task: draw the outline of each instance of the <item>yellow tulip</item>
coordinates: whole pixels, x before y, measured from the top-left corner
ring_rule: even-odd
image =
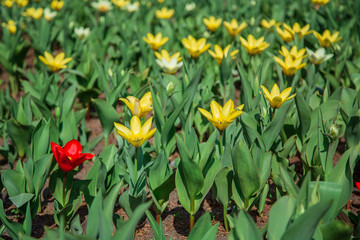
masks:
[[[119,100],[120,100],[126,104],[132,113],[133,116],[137,116],[140,118],[144,116],[152,110],[153,108],[151,107],[152,103],[152,97],[151,92],[147,92],[147,93],[143,95],[143,96],[140,100],[137,98],[133,96],[129,96],[126,98],[119,98]]]
[[[301,27],[299,23],[296,22],[293,26],[292,28],[288,25],[284,23],[284,29],[285,29],[289,32],[290,32],[294,35],[296,33],[298,35],[299,39],[302,39],[302,37],[308,35],[312,33],[314,31],[309,31],[310,27],[310,25],[308,24],[303,27]]]
[[[329,0],[312,0],[313,3],[317,5],[321,6],[325,5],[331,1]]]
[[[207,18],[203,18],[203,21],[209,31],[214,32],[219,28],[222,22],[222,19],[220,18],[216,19],[214,16],[210,16],[207,20]]]
[[[221,65],[222,61],[224,57],[226,58],[230,49],[231,45],[227,45],[223,50],[219,45],[215,44],[214,48],[215,52],[208,50],[209,54],[214,58],[215,58],[218,64]],[[235,50],[231,52],[230,55],[232,59],[235,59],[237,54],[239,51],[240,50]]]
[[[317,38],[321,46],[325,48],[329,48],[331,45],[332,44],[342,39],[340,38],[342,37],[338,37],[339,33],[340,32],[336,32],[333,34],[331,34],[329,30],[325,30],[322,35],[320,33],[316,32],[314,32],[315,37]]]
[[[276,20],[272,19],[270,21],[264,20],[266,19],[262,19],[260,24],[261,24],[262,27],[271,31],[270,32],[274,31],[273,30],[272,26],[273,27],[277,27],[281,25],[281,23],[280,22],[276,22]]]
[[[163,49],[160,53],[158,52],[154,52],[155,56],[160,60],[164,58],[166,59],[166,61],[170,62],[171,59],[176,58],[179,63],[182,59],[182,57],[180,57],[180,52],[177,52],[170,56],[170,55],[167,50]]]
[[[239,25],[236,19],[232,19],[230,23],[225,21],[224,20],[224,25],[226,28],[229,34],[233,37],[237,36],[242,31],[247,27],[247,23],[245,22],[243,22]]]
[[[167,19],[171,18],[174,14],[174,9],[168,9],[165,7],[161,8],[163,9],[157,10],[156,9],[155,14],[157,18],[163,19]]]
[[[306,63],[302,63],[302,58],[294,59],[293,58],[291,55],[287,55],[289,56],[285,57],[285,61],[284,61],[278,57],[274,56],[275,61],[280,65],[283,70],[283,73],[288,76],[291,76],[295,74],[295,72],[304,67],[305,67]]]
[[[204,38],[197,40],[193,37],[190,35],[189,34],[188,38],[184,38],[182,39],[182,43],[184,46],[189,52],[192,57],[195,58],[199,57],[201,54],[210,48],[211,44],[206,44],[206,39]]]
[[[21,8],[24,7],[28,5],[29,0],[16,0],[17,5]]]
[[[43,13],[43,8],[34,9],[36,8],[32,7],[29,7],[31,8],[26,9],[24,13],[23,11],[23,15],[26,16],[39,20],[37,19],[40,19]]]
[[[160,4],[164,2],[166,0],[158,0],[158,4],[159,2]]]
[[[233,122],[235,118],[239,116],[243,113],[242,108],[243,110],[244,105],[240,105],[239,107],[235,108],[234,109],[234,104],[232,100],[230,100],[226,103],[225,103],[224,107],[222,107],[215,101],[211,101],[210,107],[211,109],[211,113],[201,108],[198,108],[202,115],[204,115],[214,126],[216,128],[221,131],[225,129]]]
[[[294,94],[289,97],[290,94],[292,89],[291,87],[287,88],[280,93],[280,91],[278,85],[275,83],[272,88],[271,93],[262,85],[261,87],[264,93],[265,97],[268,101],[271,107],[275,109],[280,108],[283,103],[295,97],[296,94]]]
[[[260,37],[259,39],[255,39],[253,35],[249,34],[247,40],[247,42],[244,38],[240,37],[240,40],[242,45],[250,55],[255,55],[259,54],[267,48],[268,48],[270,44],[264,41],[264,37]]]
[[[48,66],[48,67],[52,72],[56,72],[60,70],[61,69],[67,68],[66,64],[72,60],[72,58],[65,58],[65,53],[63,52],[60,53],[55,56],[55,57],[50,54],[49,52],[45,51],[44,56],[39,56],[39,58],[44,64]]]
[[[293,46],[289,52],[288,49],[286,47],[282,46],[280,51],[279,52],[285,59],[289,54],[293,59],[297,59],[301,58],[302,59],[306,57],[306,55],[304,55],[306,51],[305,48],[299,50],[298,52],[297,47],[298,46]]]
[[[170,38],[166,37],[162,38],[162,33],[158,33],[155,37],[153,34],[149,33],[147,34],[147,38],[145,37],[143,37],[143,39],[146,43],[150,45],[150,46],[153,50],[157,50],[166,43],[169,39]]]
[[[111,2],[110,2],[107,0],[98,0],[98,2],[93,2],[92,1],[91,6],[99,11],[99,12],[104,13],[109,11],[113,9]]]
[[[6,28],[7,28],[10,33],[11,34],[15,34],[17,29],[16,24],[16,22],[12,20],[10,20],[6,23],[2,23],[2,26]]]
[[[14,3],[14,1],[12,0],[4,0],[3,2],[2,0],[2,5],[6,6],[8,8],[12,7]]]
[[[128,0],[112,0],[112,3],[120,9],[127,6],[129,3],[130,5],[130,1]]]
[[[125,139],[132,145],[137,148],[141,147],[144,142],[155,134],[156,130],[157,129],[154,129],[150,130],[152,122],[152,117],[147,120],[142,127],[141,124],[139,117],[135,116],[133,116],[130,122],[130,126],[131,130],[124,126],[124,125],[117,123],[113,122],[116,128],[118,133],[121,137]]]
[[[280,27],[276,27],[277,33],[281,36],[282,40],[286,42],[290,42],[294,40],[294,34],[293,32],[289,32],[289,31],[285,29],[281,29]]]
[[[50,5],[52,9],[55,9],[53,10],[58,11],[62,9],[64,5],[64,1],[53,0]]]

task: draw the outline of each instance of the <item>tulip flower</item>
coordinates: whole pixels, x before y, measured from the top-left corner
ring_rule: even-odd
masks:
[[[292,28],[288,25],[284,23],[284,29],[293,34],[291,35],[297,34],[300,40],[304,36],[311,34],[314,31],[309,31],[310,25],[308,24],[303,27],[301,27],[299,23],[296,22],[293,26]]]
[[[56,17],[57,13],[56,11],[52,11],[48,8],[45,8],[44,13],[44,17],[47,21],[51,21],[52,20]]]
[[[182,66],[183,64],[181,61],[180,53],[178,52],[174,54],[171,57],[169,54],[166,50],[162,50],[161,53],[157,52],[155,52],[156,57],[157,57],[156,61],[159,66],[163,69],[165,73],[171,74],[175,74]]]
[[[284,42],[290,42],[294,40],[294,34],[293,32],[289,32],[289,31],[285,29],[281,29],[280,27],[276,27],[277,32],[281,37]]]
[[[283,103],[295,97],[296,94],[294,94],[289,97],[290,94],[292,89],[291,87],[287,88],[280,93],[280,91],[278,85],[275,83],[272,88],[271,93],[262,85],[261,87],[264,93],[265,97],[268,101],[271,107],[275,109],[280,108]]]
[[[4,0],[3,2],[2,0],[2,5],[6,6],[8,8],[12,7],[14,3],[14,1],[12,0]]]
[[[23,16],[27,16],[32,18],[38,20],[40,19],[43,13],[43,8],[34,9],[36,8],[32,7],[29,7],[31,8],[27,8],[22,14]]]
[[[207,20],[207,18],[203,18],[203,21],[209,31],[214,32],[219,28],[222,22],[222,19],[221,18],[217,18],[217,20],[214,16],[210,16]]]
[[[112,0],[111,2],[120,9],[126,7],[129,3],[130,5],[130,1],[128,0]]]
[[[225,107],[221,107],[216,101],[211,101],[210,107],[211,109],[211,113],[201,108],[198,108],[201,114],[205,116],[214,126],[216,128],[220,131],[224,130],[225,129],[233,122],[235,118],[239,116],[244,112],[242,110],[244,106],[245,105],[241,105],[236,108],[234,108],[234,104],[232,100],[227,101],[224,106]]]
[[[111,2],[110,2],[107,0],[100,0],[97,2],[93,2],[92,1],[91,6],[95,8],[100,12],[104,13],[113,9],[112,8]]]
[[[230,23],[225,21],[224,20],[224,25],[226,28],[229,34],[233,37],[237,36],[242,31],[247,27],[247,23],[245,22],[243,22],[239,25],[236,19],[232,19]]]
[[[51,148],[55,158],[59,166],[63,171],[67,172],[73,170],[83,162],[91,159],[95,156],[94,154],[86,153],[82,153],[82,147],[80,143],[76,140],[74,139],[70,141],[69,141],[63,148],[57,144],[52,142],[51,143]]]
[[[322,35],[320,33],[316,32],[314,32],[315,37],[317,38],[321,46],[325,48],[329,48],[332,44],[342,39],[340,38],[342,37],[338,37],[339,33],[340,32],[336,32],[333,34],[331,34],[329,30],[325,30]]]
[[[155,14],[157,18],[163,19],[167,19],[171,18],[174,14],[174,9],[168,9],[165,7],[161,8],[163,9],[157,10],[156,9]]]
[[[151,107],[152,103],[152,97],[151,92],[148,92],[144,94],[144,95],[140,100],[137,98],[133,96],[129,96],[126,98],[119,98],[119,100],[120,100],[126,104],[132,113],[133,116],[136,116],[140,118],[144,116],[152,110],[153,108]]]
[[[291,55],[287,55],[289,56],[285,57],[285,61],[284,61],[278,57],[275,56],[274,58],[276,62],[280,65],[283,70],[283,73],[288,76],[291,76],[295,74],[295,72],[302,68],[306,66],[306,63],[302,63],[302,58],[294,59],[293,58]]]
[[[169,39],[170,38],[166,37],[162,38],[162,33],[158,33],[155,37],[153,34],[149,33],[148,32],[147,37],[143,37],[143,39],[146,43],[150,45],[150,46],[153,50],[157,50],[166,43]]]
[[[12,20],[10,20],[6,23],[2,23],[2,26],[6,28],[10,33],[11,34],[15,34],[17,29],[16,24],[16,22]]]
[[[52,9],[55,9],[53,10],[58,11],[62,9],[64,5],[64,1],[54,0],[53,0],[50,5]]]
[[[132,145],[136,148],[137,148],[141,147],[143,143],[154,135],[156,131],[156,129],[154,129],[150,130],[152,122],[152,117],[147,120],[142,127],[141,124],[140,120],[138,116],[133,116],[131,119],[130,124],[130,128],[132,129],[129,129],[123,125],[118,123],[114,123],[118,133],[121,137],[125,139]]]
[[[230,49],[231,45],[227,45],[223,50],[219,45],[215,44],[214,48],[215,52],[208,50],[209,54],[214,58],[215,58],[218,64],[221,65],[222,61],[224,57],[226,58]],[[240,50],[235,50],[231,52],[230,55],[232,59],[235,59],[237,54],[239,51]]]
[[[134,12],[139,10],[140,3],[137,1],[136,2],[127,4],[126,6],[126,10],[129,12]]]
[[[79,40],[80,40],[84,39],[88,37],[90,33],[90,28],[78,27],[80,28],[75,28],[74,30],[75,34]]]
[[[306,57],[306,55],[304,55],[306,51],[304,48],[298,51],[296,46],[293,46],[289,52],[288,49],[286,47],[282,46],[280,51],[278,52],[285,58],[290,55],[294,60],[297,59],[302,59]]]
[[[356,184],[357,189],[360,191],[360,182],[355,182]]]
[[[16,0],[16,4],[21,8],[24,7],[28,5],[29,0]]]
[[[44,56],[39,56],[39,58],[44,64],[48,66],[48,67],[52,72],[56,72],[60,70],[61,69],[67,68],[66,64],[72,60],[72,58],[65,58],[65,54],[66,53],[62,52],[53,57],[49,52],[45,51]]]
[[[316,65],[318,65],[332,58],[333,54],[326,54],[324,47],[317,50],[314,52],[311,50],[307,48],[306,49],[306,50],[309,56],[309,61]]]
[[[313,3],[319,6],[321,6],[325,5],[331,1],[329,0],[312,0]]]
[[[269,21],[268,21],[264,19],[262,19],[260,23],[262,27],[268,30],[270,30],[271,33],[273,31],[273,27],[277,27],[281,25],[281,23],[280,22],[276,22],[276,20],[272,19]]]
[[[201,54],[210,48],[211,44],[206,44],[206,39],[204,38],[197,40],[193,37],[190,35],[188,35],[188,38],[184,38],[182,39],[182,43],[184,46],[189,52],[192,57],[195,58],[199,57]]]
[[[249,34],[247,40],[247,42],[244,38],[240,37],[240,40],[242,45],[250,55],[255,55],[259,54],[263,51],[268,47],[269,47],[269,43],[268,43],[264,41],[264,37],[260,37],[259,39],[255,39],[253,35]]]

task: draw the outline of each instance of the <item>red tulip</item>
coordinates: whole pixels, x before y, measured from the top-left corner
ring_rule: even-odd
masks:
[[[63,171],[67,172],[73,170],[83,162],[87,160],[91,159],[95,156],[94,154],[86,153],[82,153],[82,147],[80,143],[76,140],[74,139],[70,141],[69,141],[63,148],[57,144],[52,142],[51,143],[51,148],[53,152],[55,158],[59,166]]]
[[[360,192],[360,182],[355,182],[358,189]]]

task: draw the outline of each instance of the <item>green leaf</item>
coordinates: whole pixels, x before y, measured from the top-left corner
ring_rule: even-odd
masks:
[[[10,119],[6,121],[8,133],[10,137],[14,143],[17,149],[18,153],[20,157],[24,157],[26,152],[26,148],[28,147],[29,143],[30,137],[33,131],[33,126],[29,125],[23,125],[13,118]]]
[[[301,136],[304,141],[306,134],[310,128],[311,124],[311,117],[310,115],[311,111],[309,105],[306,103],[304,98],[301,92],[300,91],[296,91],[295,102],[296,100],[296,105],[298,113],[300,124]]]
[[[308,209],[299,217],[292,222],[287,229],[281,239],[284,240],[290,239],[295,240],[311,240],[314,234],[318,224],[322,218],[326,213],[331,206],[333,201],[329,201],[325,203],[319,203],[313,206]]]
[[[232,157],[235,179],[234,177],[235,182],[239,187],[241,191],[245,198],[245,199],[249,199],[260,187],[260,180],[258,171],[248,148],[245,143],[240,141],[235,147],[232,152]]]
[[[114,122],[118,122],[119,121],[119,117],[116,111],[111,104],[104,100],[100,99],[94,99],[92,101],[98,114],[101,124],[103,129],[104,135],[107,139],[114,127]]]
[[[204,185],[204,178],[202,173],[199,167],[196,163],[189,159],[188,150],[185,144],[181,138],[176,134],[176,139],[179,150],[181,160],[179,164],[178,170],[176,173],[176,186],[178,193],[180,202],[184,207],[190,214],[195,214],[186,206],[190,206],[188,200],[195,199],[197,194],[200,193]]]
[[[23,224],[24,233],[27,235],[31,235],[32,227],[32,218],[30,202],[27,203],[25,218]]]
[[[30,201],[34,196],[34,194],[30,193],[21,193],[21,194],[9,198],[16,207],[19,208],[25,204],[26,203]]]
[[[285,102],[277,111],[274,118],[261,136],[265,144],[266,148],[265,150],[268,151],[272,148],[271,147],[276,139],[279,135],[280,132],[283,127],[284,121],[286,117],[287,114],[292,106],[293,102],[293,101],[289,102]]]
[[[320,228],[322,234],[323,240],[334,240],[332,239],[341,240],[350,240],[353,232],[353,228],[348,224],[344,222],[339,220],[334,220],[336,221],[331,221],[330,223],[321,225]]]
[[[300,190],[298,186],[296,185],[294,181],[290,175],[290,174],[281,164],[280,168],[280,172],[281,178],[284,184],[285,188],[289,195],[295,198],[297,197]]]
[[[219,223],[218,223],[213,226],[212,227],[211,221],[211,217],[208,211],[199,218],[194,226],[194,227],[188,236],[187,240],[215,240]]]
[[[245,210],[241,210],[235,222],[235,228],[230,232],[229,236],[229,240],[233,239],[244,240],[261,240],[263,239],[258,228],[251,217]]]
[[[119,227],[116,232],[113,236],[112,240],[125,239],[132,239],[135,230],[139,221],[140,221],[144,214],[147,209],[151,206],[152,202],[148,202],[140,205],[136,208],[132,216],[129,221]]]
[[[160,223],[158,224],[155,220],[151,213],[147,210],[146,211],[146,215],[150,223],[154,236],[156,240],[166,240],[166,238],[163,232],[162,222],[160,218]]]
[[[166,146],[168,142],[168,139],[172,137],[168,135],[172,132],[170,131],[174,124],[177,118],[181,112],[183,108],[187,102],[188,101],[188,97],[184,97],[184,98],[180,105],[176,107],[175,111],[173,112],[169,118],[168,118],[163,126],[161,133],[161,138],[163,146]]]
[[[221,169],[219,173],[217,175],[215,179],[214,184],[212,189],[212,193],[216,200],[224,205],[228,204],[230,199],[232,195],[231,185],[233,176],[233,170],[228,167],[224,167],[226,168]]]
[[[295,210],[296,204],[296,200],[293,198],[289,196],[283,196],[282,198],[278,199],[272,207],[270,211],[268,223],[267,234],[268,239],[271,240],[280,240],[282,235],[283,235],[291,219]]]
[[[17,240],[19,239],[19,235],[20,233],[24,233],[23,228],[24,227],[20,224],[12,221],[7,218],[3,207],[3,202],[0,198],[0,219],[3,224],[4,224],[6,229],[10,235],[13,239]]]

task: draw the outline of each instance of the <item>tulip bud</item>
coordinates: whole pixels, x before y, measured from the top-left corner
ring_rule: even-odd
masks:
[[[333,138],[337,138],[339,135],[339,130],[338,125],[337,127],[334,123],[330,128],[330,133]]]
[[[59,106],[56,106],[55,111],[55,115],[58,120],[60,117],[61,111]]]
[[[171,82],[167,85],[166,89],[166,93],[168,97],[169,96],[173,93],[175,88],[173,83]]]
[[[113,76],[113,72],[111,68],[108,69],[108,74],[110,77],[111,79]]]
[[[252,26],[255,24],[255,18],[253,17],[251,17],[249,24]]]

